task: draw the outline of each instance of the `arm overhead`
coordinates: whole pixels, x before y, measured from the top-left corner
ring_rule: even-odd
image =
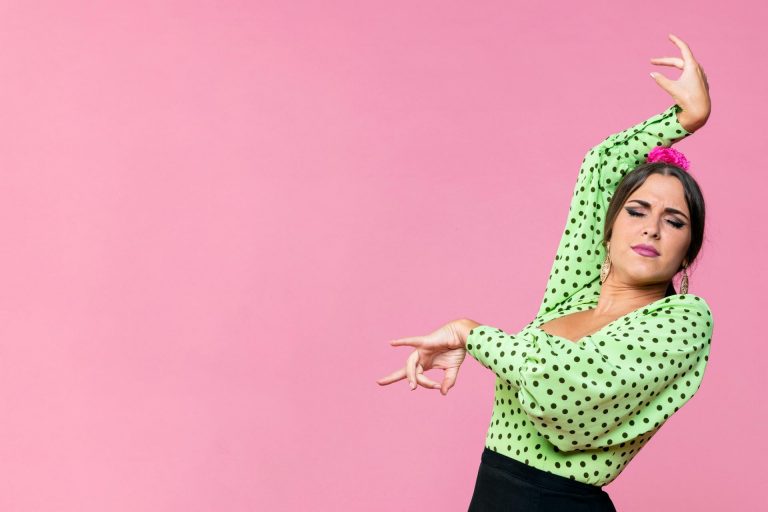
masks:
[[[707,78],[701,65],[696,60],[687,44],[672,34],[668,37],[680,51],[680,56],[660,57],[650,59],[654,64],[676,68],[683,72],[674,81],[658,71],[651,74],[656,83],[671,97],[673,104],[664,111],[624,131],[611,135],[590,150],[584,158],[578,177],[570,207],[567,221],[548,280],[538,316],[550,311],[582,291],[584,295],[599,294],[599,269],[606,254],[601,242],[607,205],[621,178],[632,169],[644,161],[649,151],[658,146],[668,147],[702,127],[708,120],[711,110],[711,102]]]
[[[599,270],[605,255],[602,239],[605,214],[612,196],[623,176],[646,160],[648,153],[656,146],[668,147],[691,134],[680,124],[677,114],[682,109],[675,103],[662,112],[627,129],[609,136],[588,151],[584,157],[573,193],[566,223],[548,279],[546,290],[537,316],[547,313],[583,289],[589,287],[599,294]]]

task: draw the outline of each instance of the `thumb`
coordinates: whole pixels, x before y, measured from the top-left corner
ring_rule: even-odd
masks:
[[[445,370],[444,378],[441,384],[441,394],[445,396],[448,392],[448,390],[454,386],[457,376],[459,368],[457,367],[452,367]]]
[[[650,72],[650,76],[656,81],[656,83],[666,91],[670,93],[672,92],[673,81],[669,79],[664,75],[658,72]]]

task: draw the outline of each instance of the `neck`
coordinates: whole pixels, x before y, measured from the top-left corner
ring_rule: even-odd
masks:
[[[612,272],[603,283],[597,305],[594,309],[594,313],[598,315],[617,316],[622,315],[656,301],[664,297],[667,289],[667,282],[640,286],[626,284]]]

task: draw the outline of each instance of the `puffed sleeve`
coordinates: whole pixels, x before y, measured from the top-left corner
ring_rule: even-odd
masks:
[[[698,296],[686,294],[669,296],[618,319],[596,333],[574,342],[531,327],[514,336],[490,325],[479,325],[471,330],[467,339],[467,351],[515,391],[522,408],[538,431],[560,451],[592,449],[626,442],[657,429],[693,396],[700,386],[709,354],[713,323],[709,306]]]
[[[605,256],[605,250],[602,244],[604,220],[610,200],[620,181],[626,173],[646,161],[648,153],[656,146],[668,147],[691,134],[681,126],[676,114],[683,109],[675,103],[664,111],[632,127],[609,136],[588,151],[583,160],[573,193],[566,223],[548,279],[546,288],[537,317],[555,309],[560,304],[587,288],[587,293],[599,293],[599,271]]]

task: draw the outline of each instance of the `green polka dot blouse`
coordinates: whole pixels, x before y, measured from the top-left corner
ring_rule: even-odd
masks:
[[[576,342],[545,332],[538,327],[556,317],[596,307],[600,291],[599,272],[606,252],[601,243],[603,221],[611,195],[624,174],[644,161],[654,145],[668,147],[690,134],[677,121],[678,104],[625,131],[609,136],[587,153],[580,169],[567,220],[537,317],[515,335],[489,325],[478,325],[469,332],[466,349],[477,360],[496,374],[495,401],[485,447],[540,469],[575,480],[599,486],[612,482],[662,425],[693,396],[701,384],[710,349],[713,321],[707,302],[692,294],[667,296],[625,315]]]

